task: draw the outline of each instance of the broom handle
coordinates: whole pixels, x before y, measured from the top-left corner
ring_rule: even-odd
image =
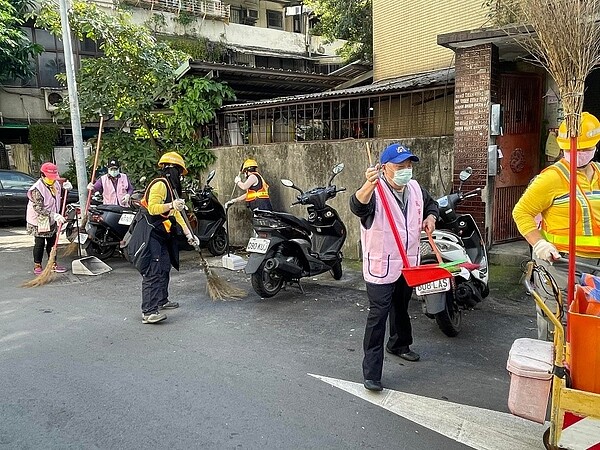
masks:
[[[54,251],[57,248],[60,236],[61,230],[62,232],[63,223],[59,223],[57,226],[57,231],[54,245],[53,246]],[[62,200],[61,215],[64,217],[66,206],[67,199],[68,195],[68,191],[64,190],[64,196]]]
[[[433,250],[435,254],[439,264],[442,264],[443,262],[442,256],[433,238],[431,231],[428,230],[430,229],[426,229],[426,233],[428,238],[429,243]]]
[[[403,244],[398,230],[392,215],[390,207],[384,192],[381,184],[381,180],[379,178],[377,181],[376,188],[382,203],[383,208],[393,234],[395,240],[401,255],[404,267],[410,268],[410,264]],[[370,150],[370,144],[368,141],[366,144],[366,150],[369,162],[369,166],[372,166],[372,158]]]
[[[94,183],[95,179],[96,170],[98,162],[99,156],[100,145],[103,127],[103,123],[104,119],[103,115],[100,115],[100,119],[98,137],[96,145],[94,161],[91,177],[91,182]],[[91,199],[92,191],[88,189],[88,194],[86,203],[85,208],[85,215],[87,215],[89,208]]]

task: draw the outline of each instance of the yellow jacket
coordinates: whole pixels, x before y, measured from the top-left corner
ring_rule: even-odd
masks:
[[[512,214],[520,233],[525,235],[538,228],[535,217],[540,214],[542,218],[541,231],[542,235],[556,246],[559,251],[566,252],[568,248],[569,214],[569,200],[568,165],[564,159],[545,169],[536,177],[515,206]],[[591,182],[583,172],[578,171],[577,176],[577,215],[576,220],[577,256],[600,257],[600,225],[598,221],[600,217],[600,170],[597,164],[593,164],[594,172]]]
[[[161,206],[167,201],[167,185],[163,182],[157,182],[152,184],[147,195],[147,206],[148,212],[152,215],[161,215],[166,218],[170,216],[175,216],[176,221],[180,224],[185,231],[187,226],[180,212],[173,210],[167,212],[163,212],[163,208]],[[165,226],[169,232],[170,230],[170,222],[165,220]]]

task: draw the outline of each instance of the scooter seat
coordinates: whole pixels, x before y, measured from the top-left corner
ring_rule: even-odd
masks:
[[[309,222],[302,218],[299,218],[289,213],[281,212],[277,211],[255,210],[253,215],[267,218],[270,217],[276,217],[281,220],[306,230],[310,230],[311,228]]]
[[[118,205],[95,205],[94,208],[101,211],[105,211],[117,213],[129,212],[131,209],[127,207],[125,207]]]

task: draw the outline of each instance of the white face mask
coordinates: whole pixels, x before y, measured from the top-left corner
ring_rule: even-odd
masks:
[[[591,162],[595,154],[596,150],[597,149],[593,149],[588,151],[576,151],[577,159],[577,168],[581,168],[585,166]],[[564,158],[569,164],[571,159],[570,156],[570,151],[564,151]]]
[[[408,168],[400,169],[395,171],[394,173],[393,180],[395,184],[399,186],[403,186],[407,184],[412,178],[412,168],[410,167]]]
[[[119,174],[119,169],[109,169],[109,171],[108,172],[111,177],[117,177]]]

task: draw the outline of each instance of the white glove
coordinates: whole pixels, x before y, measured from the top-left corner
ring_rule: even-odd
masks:
[[[94,184],[90,182],[89,184],[88,182],[87,189],[90,191],[94,191],[95,187],[94,189]]]
[[[195,247],[198,247],[200,244],[199,238],[194,234],[193,233],[189,233],[186,237],[189,244]]]
[[[541,239],[537,241],[533,247],[533,253],[536,258],[551,262],[560,258],[560,255],[556,247],[545,239]]]
[[[62,215],[58,213],[54,213],[53,216],[54,221],[57,223],[61,225],[65,223],[66,221],[66,220]]]
[[[227,209],[235,203],[235,200],[230,200],[225,203],[224,208]]]
[[[173,200],[172,204],[174,209],[180,212],[184,210],[185,208],[185,201],[182,199],[175,199],[177,200]]]
[[[73,185],[67,180],[62,184],[62,188],[65,190],[71,190],[73,189]]]
[[[235,177],[234,181],[237,185],[237,183],[241,182],[241,178],[239,175]]]
[[[129,204],[130,196],[129,194],[125,194],[122,198],[122,203],[125,204]]]

